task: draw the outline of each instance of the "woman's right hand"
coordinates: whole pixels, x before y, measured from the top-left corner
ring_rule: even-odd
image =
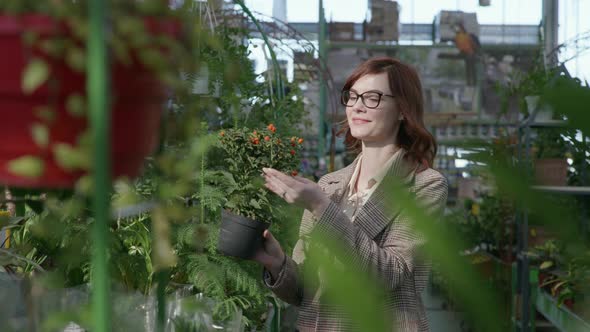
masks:
[[[253,260],[261,264],[271,273],[272,277],[276,280],[281,269],[283,262],[285,258],[285,254],[281,247],[279,243],[269,231],[265,230],[263,234],[264,239],[264,243],[262,247],[254,254]]]

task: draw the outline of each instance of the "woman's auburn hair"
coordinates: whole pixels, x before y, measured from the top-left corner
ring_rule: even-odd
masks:
[[[433,160],[437,151],[437,145],[433,136],[425,127],[423,119],[424,109],[422,86],[416,70],[396,59],[388,57],[377,57],[368,60],[357,67],[344,84],[343,90],[349,90],[360,77],[369,74],[387,73],[390,88],[397,108],[403,116],[397,138],[397,144],[406,151],[405,159],[418,165],[419,171],[433,166]],[[341,125],[338,135],[345,134],[345,145],[350,149],[358,153],[361,151],[361,141],[352,136],[346,119]]]

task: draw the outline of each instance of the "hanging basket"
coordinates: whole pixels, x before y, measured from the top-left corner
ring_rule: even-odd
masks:
[[[48,56],[39,49],[26,46],[21,39],[25,31],[35,32],[40,39],[70,35],[65,24],[44,15],[0,16],[0,48],[2,52],[0,88],[0,131],[4,140],[0,147],[0,184],[17,187],[56,188],[72,187],[78,178],[84,174],[84,170],[64,167],[56,156],[56,146],[76,146],[80,137],[88,128],[87,117],[73,114],[67,108],[68,98],[75,95],[86,96],[86,73],[72,70],[63,60],[57,60]],[[110,130],[112,175],[135,177],[140,173],[144,160],[157,146],[161,115],[166,97],[166,89],[151,71],[134,61],[128,65],[124,65],[113,59],[110,76],[111,80],[111,126]],[[22,75],[28,63],[33,57],[43,59],[48,65],[50,79],[29,94],[24,93],[21,87]],[[12,161],[28,156],[42,162],[42,170],[35,176],[24,176],[9,166]],[[178,25],[164,24],[155,20],[146,20],[147,31],[157,34],[177,35]],[[48,137],[45,147],[36,143],[32,134],[32,127],[40,124],[46,126]],[[40,107],[49,107],[54,111],[51,122],[39,114]]]

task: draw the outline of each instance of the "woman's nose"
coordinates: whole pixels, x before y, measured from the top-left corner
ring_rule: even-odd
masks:
[[[362,102],[359,99],[356,104],[352,106],[352,111],[355,113],[365,113],[366,111],[366,110]]]
[[[365,111],[364,110],[364,106],[362,101],[359,97],[354,104],[351,106],[346,107],[349,108],[353,113],[357,113]]]

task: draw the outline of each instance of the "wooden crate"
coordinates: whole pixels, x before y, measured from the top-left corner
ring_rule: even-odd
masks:
[[[351,41],[355,40],[354,35],[355,35],[354,26],[354,22],[330,22],[328,26],[329,35],[329,39],[333,41]]]

